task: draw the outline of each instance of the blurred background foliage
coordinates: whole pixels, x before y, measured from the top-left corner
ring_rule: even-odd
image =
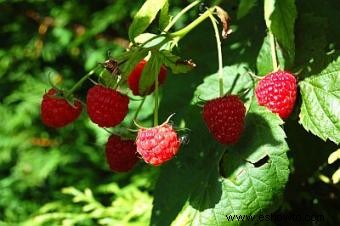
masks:
[[[118,174],[110,172],[106,163],[104,153],[104,145],[109,134],[91,123],[84,112],[81,118],[71,125],[59,130],[50,129],[42,125],[39,116],[41,96],[50,86],[49,81],[62,88],[69,88],[99,62],[105,62],[109,50],[113,56],[124,50],[128,46],[127,32],[133,16],[142,4],[144,0],[105,0],[97,1],[29,0],[25,1],[15,0],[10,1],[0,0],[0,173],[0,225],[148,225],[151,215],[153,190],[160,170],[140,164],[130,173]],[[330,184],[325,175],[332,175],[335,167],[327,168],[327,158],[331,152],[336,150],[335,145],[330,142],[325,143],[304,131],[300,126],[288,120],[286,132],[297,136],[290,136],[288,143],[297,152],[291,153],[293,174],[287,188],[286,205],[279,211],[287,213],[304,210],[314,213],[325,214],[328,222],[335,223],[339,220],[338,187]],[[335,43],[339,33],[337,22],[328,18],[338,18],[336,11],[328,11],[336,6],[336,0],[321,5],[314,1],[298,1],[297,7],[301,13],[297,21],[297,42],[297,61],[299,65],[308,64],[315,70],[322,65],[327,64],[325,53],[328,43]],[[180,116],[191,99],[194,88],[201,83],[205,75],[216,72],[215,47],[211,29],[206,23],[184,41],[181,51],[184,55],[193,57],[199,67],[187,77],[175,77],[166,84],[167,89],[176,90],[180,81],[190,85],[190,89],[178,89],[175,96],[168,94],[163,97],[171,104],[161,104],[164,110],[161,114],[164,119],[173,110],[175,104]],[[236,21],[232,28],[236,32],[225,45],[224,50],[226,65],[245,62],[250,69],[256,68],[256,59],[265,35],[257,32],[264,29],[263,12],[259,6],[246,17],[237,20],[238,1],[231,1],[225,6]],[[191,1],[171,0],[170,14],[174,15]],[[194,10],[181,20],[176,26],[180,27],[199,13]],[[89,82],[79,90],[78,95],[83,98],[91,83]],[[315,40],[308,45],[308,39],[319,39],[320,48],[313,47]],[[150,113],[150,109],[145,109],[141,115],[146,119]],[[320,36],[313,28],[314,25],[324,31]],[[312,56],[317,60],[309,63],[307,55]],[[305,33],[311,33],[316,35],[307,37]],[[305,144],[311,144],[307,150]],[[259,22],[254,27],[254,20]]]
[[[0,225],[72,225],[76,224],[87,225],[105,224],[110,225],[145,225],[149,220],[151,213],[151,193],[157,173],[155,169],[138,166],[133,172],[126,174],[117,174],[110,172],[105,160],[104,146],[109,133],[91,124],[85,114],[74,124],[60,130],[50,129],[41,124],[39,114],[42,95],[50,86],[50,82],[62,88],[69,88],[99,62],[103,62],[106,58],[109,50],[113,55],[124,50],[128,43],[126,39],[128,27],[134,14],[144,1],[109,0],[105,1],[50,1],[31,0],[27,1],[0,1],[0,115],[2,122],[0,126]],[[86,84],[79,92],[80,96],[86,94]]]

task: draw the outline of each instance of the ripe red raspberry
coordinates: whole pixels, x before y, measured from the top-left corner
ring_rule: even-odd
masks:
[[[155,88],[154,84],[148,91],[144,93],[140,93],[139,90],[139,83],[144,67],[147,62],[148,61],[143,60],[142,61],[141,60],[130,74],[128,78],[128,85],[129,87],[132,91],[134,95],[145,96],[153,92]],[[161,66],[160,71],[158,78],[159,85],[163,84],[166,78],[167,74],[167,72],[165,68]]]
[[[244,104],[237,95],[229,95],[223,97],[217,98],[209,101],[204,105],[203,112],[203,117],[206,124],[209,130],[218,142],[222,144],[232,144],[236,143],[239,139],[244,129],[244,125],[245,115],[246,110]]]
[[[93,122],[97,124],[101,127],[113,127],[121,123],[127,114],[128,110],[129,98],[125,95],[122,94],[117,91],[110,88],[105,87],[101,85],[96,85],[88,90],[87,97],[87,111],[90,118]]]
[[[295,77],[291,73],[284,71],[279,71],[268,74],[264,77],[258,84],[255,90],[255,92],[259,105],[266,107],[274,113],[277,113],[283,119],[288,118],[293,110],[296,98],[297,86],[297,82]]]
[[[57,128],[63,127],[77,119],[81,113],[82,109],[81,101],[77,100],[74,101],[73,106],[65,99],[58,95],[58,91],[52,88],[48,92],[44,94],[41,105],[41,116],[42,122],[46,125],[50,127]]]
[[[107,144],[106,145],[106,159],[108,163],[111,170],[117,172],[126,172],[132,169],[136,164],[139,160],[138,155],[136,151],[136,147],[135,143],[131,140],[124,140],[120,137],[115,135],[111,135],[108,140]]]
[[[141,155],[145,162],[151,164],[155,166],[160,165],[174,157],[178,151],[180,146],[180,140],[177,135],[177,134],[170,124],[166,122],[161,125],[151,128],[143,128],[139,129],[136,141],[137,148],[137,152]]]

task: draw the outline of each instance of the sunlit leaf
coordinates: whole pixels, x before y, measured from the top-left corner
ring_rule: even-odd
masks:
[[[271,113],[263,107],[258,107],[254,100],[248,113],[245,131],[241,139],[235,146],[223,147],[216,144],[211,135],[207,135],[206,128],[195,120],[201,120],[200,114],[192,107],[193,112],[188,117],[195,122],[195,126],[190,128],[193,130],[192,141],[187,147],[182,147],[181,153],[176,160],[169,163],[162,171],[161,176],[156,188],[152,225],[168,225],[174,217],[172,225],[238,225],[238,221],[228,221],[226,215],[247,215],[265,213],[270,213],[278,208],[289,173],[289,163],[287,155],[288,147],[285,141],[286,136],[281,127],[282,121],[279,117]],[[176,187],[169,187],[169,184],[176,184]],[[220,164],[222,154],[224,156]],[[249,226],[253,222],[247,222]],[[267,160],[261,162],[262,158]]]
[[[294,30],[295,20],[297,16],[297,13],[295,4],[295,0],[265,0],[264,2],[265,8],[264,6],[265,20],[266,24],[269,29],[274,35],[284,52],[286,52],[288,65],[292,66],[295,56],[295,45],[294,38],[295,40]]]
[[[264,40],[258,56],[257,59],[257,73],[259,76],[263,76],[273,71],[274,70],[273,65],[271,48],[269,35],[267,35]],[[276,45],[276,54],[279,65],[280,65],[281,69],[285,69],[286,63],[282,50],[280,46]]]
[[[134,19],[132,23],[129,28],[129,36],[130,40],[134,40],[135,37],[145,31],[155,18],[158,13],[163,7],[167,2],[167,0],[147,0],[140,9],[134,17]]]
[[[324,140],[329,139],[337,144],[340,142],[340,73],[340,57],[320,73],[305,79],[299,83],[302,99],[302,103],[300,115],[300,122],[306,130],[311,132]]]

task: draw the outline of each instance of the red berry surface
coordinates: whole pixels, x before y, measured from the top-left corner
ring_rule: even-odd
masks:
[[[130,74],[128,78],[128,85],[129,87],[132,91],[134,95],[144,96],[149,94],[153,92],[155,88],[155,86],[150,87],[149,91],[145,93],[140,93],[139,90],[139,84],[140,80],[144,67],[147,62],[148,61],[143,60],[142,61],[141,60]],[[167,70],[163,67],[162,68],[161,66],[160,71],[158,78],[159,85],[163,84],[166,78],[167,74]]]
[[[284,71],[279,71],[268,74],[264,77],[258,84],[255,90],[256,97],[259,105],[266,107],[274,113],[276,113],[283,119],[288,118],[293,110],[296,99],[297,86],[297,82],[295,77],[291,73]]]
[[[48,92],[44,94],[41,105],[41,116],[42,122],[46,125],[50,127],[57,128],[63,127],[69,124],[78,118],[82,110],[82,106],[79,100],[74,100],[73,106],[65,99],[58,95],[58,91],[52,88]]]
[[[97,124],[101,127],[113,127],[121,123],[127,114],[128,110],[129,98],[125,95],[122,94],[117,91],[110,88],[105,87],[101,85],[96,85],[88,90],[87,97],[87,111],[90,118],[93,122]]]
[[[160,165],[174,157],[178,151],[180,146],[180,140],[175,131],[170,124],[166,123],[152,128],[144,129],[146,128],[139,129],[136,141],[137,148],[137,152],[141,155],[145,162],[156,166]]]
[[[107,144],[106,145],[106,156],[107,162],[111,170],[117,172],[126,172],[132,169],[136,164],[139,160],[138,155],[136,151],[136,146],[133,140],[124,140],[120,137],[116,135],[111,135],[108,140]]]
[[[204,105],[203,112],[203,117],[206,124],[209,130],[218,142],[225,145],[232,144],[236,143],[239,139],[244,129],[244,125],[246,108],[243,103],[238,96],[234,95],[229,95],[223,97],[217,98],[209,101]]]

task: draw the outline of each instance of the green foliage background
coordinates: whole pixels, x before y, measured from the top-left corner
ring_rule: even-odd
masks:
[[[337,147],[339,140],[339,117],[329,121],[329,117],[317,113],[325,109],[327,104],[321,104],[314,114],[308,114],[308,108],[314,109],[315,97],[308,95],[324,83],[331,84],[321,98],[334,98],[333,103],[339,102],[338,88],[339,74],[339,43],[340,31],[338,27],[340,7],[336,0],[320,1],[258,1],[254,0],[226,1],[221,3],[231,16],[233,33],[223,44],[224,68],[226,90],[232,86],[234,93],[253,86],[246,71],[252,71],[261,76],[270,71],[271,60],[266,27],[272,27],[282,48],[278,48],[280,63],[293,72],[299,72],[301,96],[293,116],[282,127],[283,122],[262,108],[257,107],[248,94],[247,107],[252,106],[247,122],[247,132],[241,143],[227,150],[213,141],[202,122],[197,97],[209,99],[217,96],[216,83],[217,58],[213,30],[208,22],[204,22],[181,42],[178,51],[183,58],[192,58],[198,66],[186,75],[170,75],[162,90],[160,113],[161,121],[175,111],[174,124],[188,127],[189,144],[183,147],[178,157],[163,167],[153,168],[141,163],[131,172],[126,174],[116,174],[109,171],[105,161],[104,148],[108,133],[92,124],[84,112],[79,120],[67,127],[59,130],[50,129],[42,125],[39,116],[39,107],[43,92],[50,87],[49,80],[63,88],[69,88],[99,62],[104,62],[109,49],[114,56],[122,52],[128,43],[128,30],[133,18],[144,1],[113,0],[99,1],[0,1],[0,129],[0,225],[149,225],[192,225],[226,225],[225,216],[233,206],[243,206],[241,214],[255,214],[261,210],[279,213],[293,213],[324,214],[325,220],[322,225],[336,225],[340,222],[339,209],[339,185],[326,183],[337,168],[337,164],[327,165],[327,158]],[[258,204],[250,205],[251,201],[257,198],[253,191],[247,190],[248,186],[234,186],[243,167],[250,167],[243,159],[255,162],[265,154],[268,146],[277,150],[269,155],[273,163],[282,173],[272,177],[275,172],[268,168],[261,169],[248,177],[241,177],[241,184],[249,183],[254,176],[273,186],[268,194],[285,194],[275,197],[259,196]],[[179,29],[199,15],[198,10],[193,10],[175,25]],[[170,14],[175,15],[188,1],[170,1]],[[151,107],[145,107],[140,116],[143,124],[151,125]],[[273,4],[275,9],[272,18],[264,17],[264,4],[270,10]],[[330,126],[323,130],[310,120],[314,117]],[[77,94],[83,98],[91,84],[87,82]],[[270,22],[276,18],[289,25],[282,31],[281,26]],[[158,33],[157,23],[153,23],[148,31]],[[251,188],[260,190],[269,188],[258,183]],[[131,111],[136,108],[137,103],[132,101]],[[146,104],[151,106],[152,98],[148,98]],[[126,126],[131,118],[131,113],[125,121]],[[300,106],[302,116],[298,125]],[[237,197],[227,198],[235,193]],[[272,225],[281,225],[279,221]]]

